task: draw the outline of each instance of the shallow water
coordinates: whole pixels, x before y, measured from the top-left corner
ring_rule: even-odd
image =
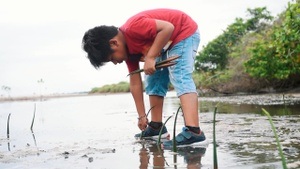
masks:
[[[52,99],[44,101],[5,102],[0,104],[0,169],[7,169],[31,168],[29,169],[68,168],[163,168],[213,168],[212,133],[213,112],[216,105],[218,110],[216,128],[217,150],[219,168],[253,168],[262,169],[267,168],[274,169],[281,168],[281,161],[274,136],[269,122],[266,117],[261,114],[261,108],[265,108],[271,115],[278,134],[289,168],[300,168],[300,104],[291,104],[287,106],[277,105],[255,105],[238,102],[223,102],[224,98],[217,98],[213,100],[206,98],[199,98],[200,108],[200,126],[205,133],[209,144],[206,148],[186,148],[178,149],[178,155],[169,150],[160,151],[154,142],[133,139],[134,134],[140,132],[138,128],[134,103],[130,94],[113,94],[108,95],[62,98]],[[172,92],[165,100],[164,111],[164,120],[174,114],[179,106],[179,101]],[[183,117],[179,115],[176,130],[178,134],[183,124]],[[7,119],[10,112],[10,139],[7,141]],[[174,118],[171,118],[167,124],[168,131],[172,134]],[[32,133],[30,129],[35,105],[36,105],[36,114]]]

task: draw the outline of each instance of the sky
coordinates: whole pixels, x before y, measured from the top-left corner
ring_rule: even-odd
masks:
[[[140,11],[155,8],[170,8],[182,10],[191,16],[198,24],[201,36],[199,51],[210,41],[219,35],[226,29],[228,25],[234,22],[235,18],[247,18],[247,8],[266,7],[270,11],[272,16],[276,16],[287,8],[287,4],[292,0],[189,0],[115,0],[111,1],[93,0],[47,0],[43,1],[39,0],[19,0],[7,1],[1,0],[0,14],[0,97],[15,96],[48,95],[66,93],[85,92],[89,91],[94,87],[100,87],[106,84],[111,84],[129,80],[127,76],[128,72],[125,63],[116,65],[109,63],[97,70],[90,63],[81,47],[82,37],[87,30],[96,26],[103,25],[109,25],[120,26],[130,17]],[[4,90],[4,87],[9,87],[10,90]]]

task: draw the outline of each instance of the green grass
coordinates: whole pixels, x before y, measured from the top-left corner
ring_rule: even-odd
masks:
[[[172,116],[169,116],[165,122],[164,122],[162,127],[161,128],[159,133],[159,137],[157,141],[157,145],[160,146],[161,142],[161,138],[162,132],[164,127],[168,121]]]
[[[96,87],[92,88],[93,89],[89,92],[91,93],[119,93],[130,92],[130,86],[128,82],[122,81],[116,84],[108,84],[100,87]]]
[[[267,116],[272,128],[277,144],[277,149],[278,147],[279,152],[282,162],[283,169],[287,169],[287,166],[285,156],[284,156],[282,148],[277,134],[276,129],[273,122],[271,117],[269,113],[270,112],[268,112],[264,109],[262,108],[263,113]]]
[[[173,137],[173,152],[177,152],[177,148],[176,139],[175,140],[176,136],[176,131],[177,119],[180,108],[181,110],[181,105],[177,110],[174,121]]]
[[[214,110],[213,123],[213,157],[214,169],[217,169],[218,167],[217,152],[216,136],[215,128],[216,116],[217,111],[217,107],[216,106]]]

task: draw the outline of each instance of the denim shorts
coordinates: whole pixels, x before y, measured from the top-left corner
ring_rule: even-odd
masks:
[[[162,61],[169,57],[176,56],[181,56],[175,60],[176,64],[173,66],[167,68],[157,69],[155,73],[151,75],[145,75],[145,91],[147,95],[166,96],[170,81],[173,86],[176,92],[178,97],[184,94],[191,93],[197,93],[196,87],[193,79],[192,74],[194,70],[194,66],[195,58],[200,41],[200,35],[198,29],[194,34],[187,38],[181,41],[168,50],[165,54],[160,57],[157,57],[156,62]]]

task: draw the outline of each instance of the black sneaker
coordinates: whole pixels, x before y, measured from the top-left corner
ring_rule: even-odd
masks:
[[[152,139],[158,140],[159,136],[160,129],[155,129],[148,125],[148,127],[142,132],[135,135],[135,138],[139,138]],[[161,135],[161,139],[164,139],[169,138],[169,134],[165,126],[163,126],[162,134]]]

